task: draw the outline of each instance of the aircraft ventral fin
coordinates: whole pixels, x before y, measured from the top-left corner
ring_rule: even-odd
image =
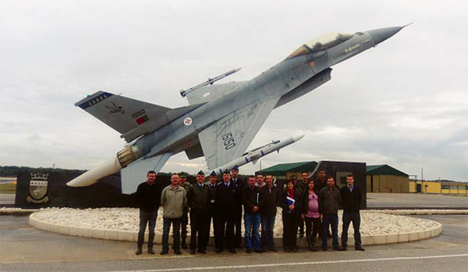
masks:
[[[172,153],[163,153],[163,154],[156,156],[150,158],[137,160],[121,170],[122,194],[131,194],[136,192],[138,185],[147,179],[147,172],[152,170],[158,173],[172,155]]]
[[[215,169],[242,156],[267,118],[278,102],[279,98],[275,98],[259,103],[254,103],[239,109],[219,120],[215,123],[198,134],[204,155],[209,169]]]
[[[232,92],[235,89],[240,86],[245,84],[247,82],[230,82],[232,83],[218,84],[205,86],[192,91],[186,95],[189,103],[191,105],[208,102],[209,101]]]

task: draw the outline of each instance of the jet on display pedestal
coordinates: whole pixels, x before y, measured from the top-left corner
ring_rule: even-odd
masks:
[[[79,187],[94,184],[102,178],[121,171],[122,193],[129,194],[135,192],[138,184],[146,179],[146,174],[150,169],[158,172],[172,155],[185,151],[189,159],[205,157],[208,168],[219,173],[236,165],[240,166],[250,162],[255,162],[261,157],[299,140],[303,135],[290,138],[281,142],[277,141],[244,153],[272,110],[285,104],[315,89],[331,79],[332,66],[356,55],[384,41],[401,30],[404,27],[390,27],[352,34],[332,33],[321,36],[301,46],[284,60],[249,81],[218,84],[212,83],[240,70],[235,69],[182,92],[181,96],[188,98],[189,106],[173,109],[100,91],[83,99],[75,104],[117,131],[128,143],[115,157],[67,183],[71,187]]]

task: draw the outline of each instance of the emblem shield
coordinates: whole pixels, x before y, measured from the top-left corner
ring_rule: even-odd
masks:
[[[30,203],[47,203],[49,199],[46,195],[47,194],[48,186],[48,178],[49,174],[45,173],[31,173],[31,177],[30,184],[29,188],[30,196],[27,197],[27,201]]]

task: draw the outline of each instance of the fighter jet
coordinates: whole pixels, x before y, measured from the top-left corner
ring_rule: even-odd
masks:
[[[172,155],[184,151],[189,159],[205,157],[208,168],[219,172],[235,164],[247,163],[264,155],[264,151],[260,148],[244,153],[272,110],[288,103],[319,87],[331,79],[331,67],[385,41],[405,27],[389,27],[351,34],[341,33],[331,33],[320,36],[302,45],[283,60],[263,73],[247,81],[218,84],[213,83],[240,70],[235,69],[181,92],[182,97],[186,97],[190,105],[174,109],[132,99],[106,92],[100,91],[79,101],[75,105],[86,111],[120,133],[128,144],[111,159],[67,183],[70,186],[77,187],[90,185],[109,175],[115,174],[121,171],[122,193],[129,194],[135,192],[138,184],[146,180],[146,173],[150,170],[159,171]],[[297,136],[282,142],[274,142],[268,145],[268,153],[299,140],[303,136]]]

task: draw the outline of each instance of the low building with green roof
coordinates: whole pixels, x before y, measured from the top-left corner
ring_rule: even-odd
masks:
[[[386,164],[381,165],[370,165],[366,166],[366,178],[367,192],[375,192],[398,193],[409,193],[409,175],[390,166]]]

